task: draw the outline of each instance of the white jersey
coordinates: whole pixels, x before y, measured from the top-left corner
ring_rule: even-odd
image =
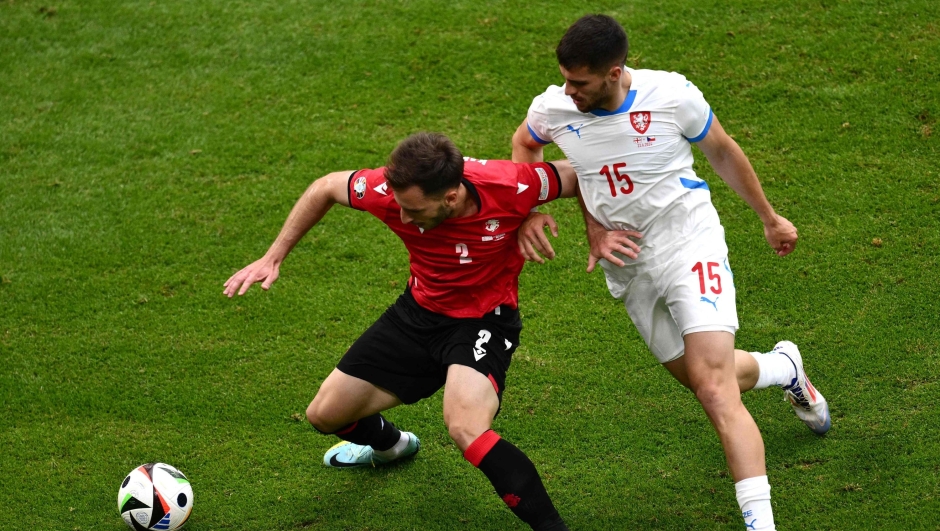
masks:
[[[694,174],[691,142],[703,140],[711,126],[713,115],[700,90],[680,74],[653,70],[627,70],[632,76],[631,87],[621,107],[615,111],[597,110],[582,114],[564,91],[564,87],[552,86],[535,98],[528,111],[527,124],[532,137],[542,144],[556,143],[574,167],[588,212],[608,230],[636,230],[642,233],[640,260],[645,260],[672,246],[684,244],[700,228],[719,226],[717,214],[711,203],[709,185]]]

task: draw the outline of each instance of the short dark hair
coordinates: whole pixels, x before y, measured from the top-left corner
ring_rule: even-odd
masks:
[[[628,51],[628,40],[625,30],[616,20],[606,15],[599,14],[584,16],[570,26],[556,48],[556,56],[559,64],[568,70],[587,66],[594,73],[606,72],[611,66],[621,66],[625,64]]]
[[[404,190],[416,185],[420,187],[425,196],[442,196],[445,192],[459,186],[463,174],[464,160],[462,154],[449,138],[439,133],[418,132],[400,142],[390,155],[385,168],[385,177],[391,187],[396,190]]]

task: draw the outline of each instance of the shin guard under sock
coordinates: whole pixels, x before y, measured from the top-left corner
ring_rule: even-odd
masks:
[[[478,437],[465,451],[464,457],[487,476],[498,494],[514,514],[537,531],[568,531],[566,527],[552,503],[545,489],[534,465],[524,453],[512,444],[502,439],[493,430],[488,430]]]
[[[371,446],[373,450],[384,451],[393,447],[401,438],[401,432],[390,422],[385,419],[382,415],[377,413],[359,420],[341,428],[334,433],[338,437],[355,444]]]

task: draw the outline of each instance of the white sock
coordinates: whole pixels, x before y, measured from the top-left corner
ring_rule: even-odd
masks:
[[[403,430],[401,433],[400,440],[388,450],[382,451],[373,450],[373,454],[385,460],[391,460],[397,458],[406,448],[409,442],[409,437]]]
[[[773,352],[764,354],[753,352],[749,353],[755,358],[759,368],[759,375],[758,380],[753,389],[763,389],[772,386],[777,386],[781,387],[791,384],[793,379],[796,378],[796,372],[792,361],[785,355]]]
[[[770,492],[771,488],[766,475],[744,479],[735,484],[736,496],[745,522],[746,530],[760,531],[764,530],[775,531],[774,523],[770,498]]]

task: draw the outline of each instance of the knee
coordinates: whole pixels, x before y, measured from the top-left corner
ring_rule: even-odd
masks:
[[[330,414],[329,409],[324,407],[322,403],[315,399],[313,400],[306,410],[306,417],[309,423],[318,431],[324,434],[331,434],[343,427],[346,423]]]
[[[450,418],[446,423],[449,436],[463,452],[482,434],[489,429],[489,426],[478,425],[479,423],[470,422],[466,419],[458,418]]]
[[[740,393],[736,385],[736,381],[734,387],[717,382],[706,382],[693,386],[693,390],[697,399],[703,408],[710,417],[720,417],[731,412],[740,401]]]

